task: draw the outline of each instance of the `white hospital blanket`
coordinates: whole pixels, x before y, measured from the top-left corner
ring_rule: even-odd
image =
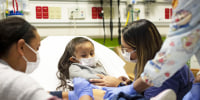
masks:
[[[43,86],[45,90],[50,91],[55,91],[57,86],[58,86],[59,81],[57,78],[56,74],[57,70],[58,62],[60,58],[64,52],[66,46],[69,41],[75,37],[78,37],[76,36],[50,36],[41,41],[41,44],[39,52],[41,60],[40,61],[39,67],[31,74],[29,75],[32,77],[41,84],[42,88]],[[108,48],[87,37],[85,37],[91,40],[94,44],[95,48],[95,54],[99,59],[104,66],[109,75],[117,77],[121,76],[125,76],[128,77],[123,67],[125,64],[125,62],[114,52]]]

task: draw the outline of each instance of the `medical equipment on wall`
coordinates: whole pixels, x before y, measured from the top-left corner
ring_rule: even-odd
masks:
[[[29,12],[28,8],[29,0],[4,0],[5,7],[3,8],[5,8],[3,12],[6,12],[3,14],[7,17],[12,16],[18,16],[23,17],[25,13],[28,13]]]
[[[139,8],[135,8],[134,11],[136,19],[139,20],[140,18],[140,9]]]
[[[120,0],[118,0],[117,4],[118,6],[118,44],[121,45],[121,21],[120,8]]]
[[[145,8],[145,16],[148,17],[150,12],[151,3],[154,3],[156,1],[154,0],[144,0]]]
[[[109,11],[110,15],[109,18],[110,16],[110,36],[111,42],[113,39],[113,13],[114,15],[113,11],[114,13],[113,9],[114,11],[113,6],[113,0],[110,0],[110,7]],[[102,17],[103,23],[104,38],[104,43],[102,44],[105,44],[106,37],[105,28],[105,13],[104,15],[105,12],[104,11],[105,7],[103,7],[104,2],[102,1],[104,0],[100,0],[100,2],[102,10],[99,16]],[[119,18],[118,22],[119,20],[118,25],[120,28],[119,29],[118,31],[119,33],[120,36],[121,34],[120,35],[121,31],[120,27],[121,28],[120,15],[119,7],[120,5],[120,0],[117,1],[118,9],[118,20]],[[120,42],[119,43],[120,45]]]
[[[125,28],[127,26],[129,21],[131,9],[132,9],[132,5],[130,3],[127,8],[127,17],[125,25]],[[132,15],[132,14],[131,13],[131,15]]]
[[[0,2],[0,19],[3,19],[5,16],[5,1],[3,0],[1,1]]]
[[[103,4],[103,0],[100,0],[100,2],[102,10],[99,16],[102,17],[103,25],[104,36],[104,40],[103,44],[105,45],[106,36],[105,29],[105,24],[104,11]]]
[[[20,3],[18,3],[18,0],[12,0],[12,5],[13,9],[7,12],[7,17],[12,16],[23,16],[23,11],[21,10],[19,10]],[[8,3],[7,5],[9,5]]]
[[[23,12],[25,13],[29,13],[30,12],[29,7],[29,0],[21,0],[22,8]]]
[[[112,0],[110,0],[110,29],[111,39],[112,42],[113,38],[113,26],[112,15],[113,17],[112,12]]]
[[[139,19],[139,17],[140,9],[136,8],[134,8],[135,2],[135,0],[131,0],[133,1],[131,3],[127,5],[127,16],[125,26],[127,26],[129,22],[133,22],[135,19],[134,18],[136,17],[138,21]]]

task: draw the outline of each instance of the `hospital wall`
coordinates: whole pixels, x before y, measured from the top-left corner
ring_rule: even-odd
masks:
[[[94,16],[91,15],[93,14],[92,10],[95,6],[96,8],[101,7],[99,0],[75,0],[77,1],[69,0],[56,0],[58,1],[52,0],[44,1],[34,0],[30,0],[29,2],[29,6],[30,12],[24,16],[32,24],[37,27],[39,33],[42,37],[49,36],[55,36],[59,35],[60,36],[65,35],[72,36],[76,36],[80,35],[85,36],[102,38],[104,37],[103,24],[102,19],[93,19]],[[168,19],[165,18],[165,13],[166,13],[165,9],[171,9],[171,4],[167,2],[161,0],[154,3],[146,3],[142,1],[137,1],[134,5],[132,4],[134,12],[134,13],[130,14],[129,21],[129,23],[133,21],[133,20],[142,19],[148,19],[152,21],[157,27],[160,33],[164,36],[168,33],[169,29],[169,23],[171,20],[170,18]],[[104,0],[103,9],[104,7],[105,23],[105,27],[106,25],[105,31],[106,37],[110,37],[110,11],[109,13],[110,4],[109,0]],[[118,36],[118,14],[117,1],[113,0],[113,36],[116,37]],[[127,20],[127,7],[129,3],[129,0],[121,0],[120,5],[120,12],[122,28],[124,27]],[[40,18],[42,19],[37,19],[36,12],[36,7],[48,7],[49,13],[49,17],[48,19]],[[79,18],[74,18],[74,19],[70,16],[72,16],[71,11],[72,11],[78,8],[82,11],[83,11],[84,16]],[[50,18],[52,14],[50,11],[53,8],[58,8],[60,9],[58,13],[54,12],[55,16],[57,14],[57,18]],[[137,13],[138,9],[141,12]]]

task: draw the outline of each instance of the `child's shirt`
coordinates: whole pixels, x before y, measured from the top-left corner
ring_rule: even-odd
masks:
[[[73,78],[78,77],[85,78],[86,80],[93,79],[98,79],[101,77],[99,77],[95,74],[100,74],[107,75],[107,74],[104,68],[101,64],[98,63],[97,66],[85,66],[78,63],[72,63],[70,67],[69,68],[69,72],[70,80],[73,80]]]

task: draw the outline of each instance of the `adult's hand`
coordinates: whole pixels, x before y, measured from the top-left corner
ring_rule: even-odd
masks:
[[[92,89],[94,88],[96,88],[92,85],[86,80],[82,78],[74,78],[73,80],[74,88],[74,92],[78,97],[79,98],[85,95],[89,96],[93,98],[93,93]]]
[[[112,76],[105,76],[101,74],[97,74],[98,77],[99,75],[100,79],[90,79],[89,81],[95,85],[101,86],[112,87],[117,87],[120,83],[121,81],[122,83],[122,80],[114,77]]]
[[[112,99],[114,95],[118,95],[121,91],[122,92],[129,95],[137,94],[137,93],[133,87],[133,83],[131,84],[126,86],[116,87],[103,87],[102,89],[106,91],[106,95],[105,93],[104,98],[105,99],[111,100],[111,97]]]

